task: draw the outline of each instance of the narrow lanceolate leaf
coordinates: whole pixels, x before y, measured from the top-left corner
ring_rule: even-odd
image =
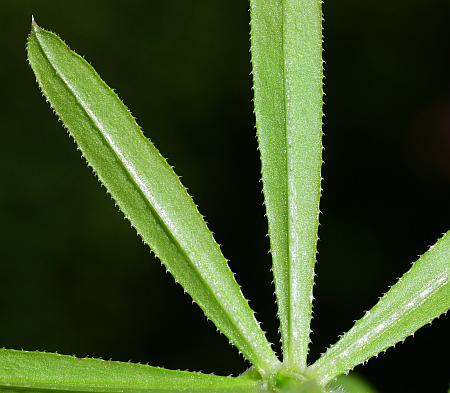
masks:
[[[135,393],[177,393],[181,392],[218,393],[231,393],[235,392],[250,393],[256,393],[261,392],[260,381],[254,378],[246,376],[236,377],[223,377],[198,373],[175,371],[136,364],[106,361],[95,359],[81,359],[70,356],[35,352],[30,352],[0,349],[0,392],[16,393],[33,392],[91,392],[120,393],[126,392]]]
[[[58,36],[39,27],[34,22],[28,42],[28,57],[42,91],[75,140],[82,153],[131,223],[176,279],[192,297],[214,323],[262,374],[270,372],[278,362],[229,268],[226,261],[192,200],[171,168],[150,141],[145,137],[129,112],[117,96],[100,78],[93,68],[83,59],[68,48]]]
[[[333,346],[314,364],[310,368],[311,375],[316,378],[324,385],[337,376],[364,362],[412,334],[418,329],[440,315],[448,311],[450,307],[450,287],[449,283],[450,263],[450,230],[417,261],[407,273],[397,282],[365,316],[361,319]]]
[[[305,369],[309,342],[318,223],[322,156],[322,25],[321,0],[251,0],[251,38],[256,122],[262,162],[262,175],[269,229],[275,286],[278,305],[284,358],[290,368]]]

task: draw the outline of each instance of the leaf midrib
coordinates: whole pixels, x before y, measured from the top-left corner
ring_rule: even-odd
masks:
[[[284,129],[285,130],[284,135],[286,150],[287,151],[285,164],[286,178],[286,199],[287,221],[288,230],[287,233],[286,245],[287,249],[287,261],[288,283],[287,287],[288,291],[288,328],[288,343],[285,344],[289,352],[290,351],[292,334],[292,309],[291,304],[292,296],[291,264],[291,251],[290,247],[291,233],[291,221],[292,221],[290,212],[291,196],[289,191],[290,187],[290,173],[289,169],[291,153],[290,155],[288,120],[287,86],[286,77],[287,71],[286,73],[285,28],[285,7],[286,5],[285,0],[282,0],[281,31],[281,43],[282,65],[282,78],[283,100],[283,105],[284,109],[283,113]]]
[[[153,388],[137,387],[139,388],[129,387],[93,386],[89,386],[84,389],[73,385],[48,385],[43,387],[25,386],[15,386],[0,384],[0,393],[3,392],[44,393],[56,392],[79,393],[107,393],[112,391],[116,393],[164,393],[187,392],[185,388],[176,388],[172,387],[168,388]],[[192,393],[209,393],[213,390],[217,392],[220,391],[226,392],[240,391],[245,392],[246,387],[239,386],[221,387],[208,386],[206,387],[197,387],[192,389]],[[248,389],[249,392],[253,392],[254,387],[250,385]]]
[[[139,182],[135,179],[130,171],[120,158],[124,156],[115,150],[108,142],[108,138],[102,132],[103,128],[100,121],[98,119],[99,125],[96,121],[90,114],[92,112],[88,106],[78,95],[70,83],[66,81],[62,73],[57,66],[53,64],[50,57],[45,50],[43,45],[39,38],[38,32],[34,31],[35,36],[40,49],[57,76],[74,96],[77,104],[84,112],[87,116],[89,120],[99,132],[106,145],[113,153],[119,163],[127,176],[138,190],[146,204],[157,217],[166,235],[175,245],[179,253],[191,262],[189,265],[195,272],[200,279],[204,284],[213,299],[219,304],[221,309],[224,309],[221,303],[216,299],[215,292],[210,286],[203,276],[194,262],[194,261],[184,249],[168,227],[166,222],[162,218],[157,209],[154,208],[147,198],[148,197],[139,186]],[[239,328],[226,312],[225,314],[227,319],[234,328],[236,334],[243,338],[248,344],[248,340],[244,338]],[[250,349],[254,347],[249,344]],[[104,82],[99,78],[100,82]],[[133,224],[131,225],[137,230]],[[169,266],[165,266],[170,270]]]

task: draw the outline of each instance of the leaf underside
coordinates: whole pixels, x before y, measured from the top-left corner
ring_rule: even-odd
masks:
[[[283,350],[283,360],[290,368],[301,370],[305,369],[308,350],[311,318],[321,182],[322,146],[322,15],[320,0],[250,0],[251,20],[251,46],[253,70],[256,125],[262,164],[262,178],[269,228],[274,278]]]
[[[346,333],[342,337],[339,341],[324,353],[315,364],[310,367],[310,375],[317,379],[322,384],[326,384],[337,376],[348,371],[408,337],[421,327],[450,309],[450,286],[449,282],[450,264],[450,230],[433,246],[415,262],[411,268],[380,300],[375,306]]]
[[[83,155],[120,208],[143,239],[161,260],[176,279],[214,323],[262,374],[271,370],[279,363],[264,334],[256,320],[216,242],[192,200],[174,172],[151,142],[145,137],[126,107],[86,61],[68,48],[58,36],[39,27],[34,22],[27,46],[29,61],[42,91],[76,142]]]
[[[0,392],[16,393],[25,392],[74,392],[135,393],[178,393],[183,392],[224,393],[241,392],[256,393],[260,392],[260,381],[249,376],[233,377],[225,377],[181,371],[174,371],[137,364],[107,361],[86,358],[82,359],[64,355],[0,349]]]

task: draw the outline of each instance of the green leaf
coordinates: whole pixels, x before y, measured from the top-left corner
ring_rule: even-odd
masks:
[[[175,371],[143,365],[86,358],[82,359],[64,355],[0,349],[0,392],[16,393],[27,392],[94,392],[117,393],[130,392],[137,393],[165,393],[188,392],[219,393],[229,392],[256,393],[261,392],[261,381],[247,376],[235,377],[225,377],[180,371]]]
[[[450,307],[450,288],[449,281],[450,259],[450,230],[442,238],[414,263],[412,267],[381,299],[365,316],[361,319],[333,346],[321,356],[319,360],[310,367],[310,375],[318,379],[323,386],[337,376],[364,362],[412,334],[421,327],[447,311]]]
[[[284,360],[291,369],[303,370],[306,366],[311,320],[320,195],[321,191],[322,135],[322,23],[321,0],[251,0],[251,38],[256,122],[262,162],[262,175],[269,229],[275,286],[279,312]]]
[[[223,255],[192,200],[172,169],[150,141],[145,137],[129,112],[117,96],[100,78],[93,68],[82,58],[68,48],[58,36],[39,27],[34,22],[28,42],[28,58],[42,91],[76,142],[83,155],[131,223],[168,269],[212,321],[262,374],[270,373],[279,363],[232,274]]]

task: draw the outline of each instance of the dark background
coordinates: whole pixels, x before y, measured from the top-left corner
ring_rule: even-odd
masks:
[[[247,364],[204,317],[144,246],[91,174],[39,92],[26,61],[25,44],[32,12],[40,25],[59,33],[72,48],[87,58],[109,85],[115,88],[151,138],[183,178],[208,222],[272,341],[278,341],[268,247],[260,187],[259,163],[252,110],[248,1],[189,0],[139,1],[61,1],[3,0],[0,15],[1,134],[0,151],[1,182],[0,191],[0,346],[142,362],[170,368],[237,374],[244,370]],[[341,0],[327,0],[324,5],[326,78],[324,185],[311,354],[311,362],[371,306],[450,225],[450,2],[446,0]],[[382,392],[445,392],[448,386],[448,322],[443,317],[382,356],[357,369]]]

